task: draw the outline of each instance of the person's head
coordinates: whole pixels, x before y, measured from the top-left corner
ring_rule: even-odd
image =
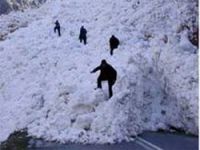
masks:
[[[107,64],[106,60],[104,58],[101,62],[101,64]]]

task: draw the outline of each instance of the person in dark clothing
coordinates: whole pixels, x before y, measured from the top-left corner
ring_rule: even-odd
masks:
[[[113,50],[117,48],[118,48],[119,43],[120,43],[118,38],[117,38],[113,35],[112,35],[109,41],[110,45],[110,54],[113,55]]]
[[[111,98],[113,94],[112,90],[112,86],[113,86],[117,78],[117,72],[111,65],[106,62],[106,60],[102,60],[101,65],[97,67],[92,71],[90,72],[93,73],[94,73],[99,70],[101,71],[99,76],[97,80],[97,88],[102,88],[102,86],[101,82],[104,81],[108,81],[109,93],[109,97]]]
[[[58,36],[61,36],[60,27],[60,22],[59,24],[58,19],[55,23],[54,31],[56,34],[56,29],[58,32]]]
[[[85,26],[81,26],[79,38],[79,39],[82,44],[82,40],[86,46],[87,43],[87,35],[86,37],[87,31],[84,27]]]

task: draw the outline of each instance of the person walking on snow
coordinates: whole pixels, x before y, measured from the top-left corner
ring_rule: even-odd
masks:
[[[110,47],[110,54],[113,55],[113,50],[117,48],[118,48],[119,43],[120,43],[118,38],[117,38],[113,35],[112,35],[109,41]]]
[[[60,22],[59,24],[58,19],[55,23],[54,31],[56,34],[56,29],[58,32],[58,36],[61,36],[60,27]]]
[[[86,46],[87,43],[87,38],[86,33],[87,35],[87,30],[83,27],[85,26],[81,26],[80,31],[79,39],[82,44],[82,40]]]
[[[106,60],[102,60],[100,66],[96,67],[93,71],[90,72],[93,73],[94,73],[99,70],[101,71],[99,76],[97,80],[97,88],[102,88],[102,86],[101,82],[104,81],[108,81],[109,93],[109,98],[111,98],[113,94],[112,90],[112,86],[113,86],[117,78],[117,72],[111,65],[106,62]]]

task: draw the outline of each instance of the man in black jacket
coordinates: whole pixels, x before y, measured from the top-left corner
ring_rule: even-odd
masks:
[[[110,54],[113,55],[113,50],[117,48],[118,48],[119,43],[120,43],[118,38],[117,38],[113,35],[112,35],[109,41],[110,45]]]
[[[82,44],[82,40],[86,46],[87,43],[87,35],[86,37],[87,31],[84,27],[85,26],[81,26],[79,38],[79,39]]]
[[[58,36],[61,36],[60,27],[60,22],[59,24],[58,19],[55,23],[54,31],[56,34],[56,30],[58,30]]]
[[[117,76],[117,72],[111,65],[106,62],[106,60],[102,60],[101,65],[97,67],[92,71],[91,72],[91,73],[95,73],[96,71],[100,70],[101,72],[97,80],[97,86],[98,88],[102,88],[101,82],[104,81],[108,81],[109,93],[109,97],[111,98],[113,94],[112,90],[112,86],[113,86],[116,80]]]

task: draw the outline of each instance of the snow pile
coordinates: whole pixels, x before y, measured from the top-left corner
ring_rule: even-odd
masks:
[[[112,143],[127,140],[145,130],[167,129],[171,126],[183,129],[187,132],[197,134],[198,126],[197,117],[198,103],[198,84],[196,47],[189,41],[187,36],[197,24],[196,3],[189,1],[174,1],[154,0],[150,2],[146,0],[121,0],[117,2],[109,0],[85,1],[71,0],[66,1],[60,0],[53,0],[48,2],[36,11],[28,10],[23,16],[29,16],[30,20],[25,17],[20,18],[21,22],[27,20],[27,26],[7,35],[6,39],[0,43],[0,128],[0,141],[4,140],[15,130],[27,128],[30,135],[56,141],[65,142],[100,143]],[[108,101],[107,84],[103,84],[103,90],[95,90],[98,73],[94,75],[89,72],[98,65],[105,58],[118,72],[117,82],[114,86],[114,95]],[[108,40],[113,33],[120,39],[121,44],[112,57],[109,54]],[[88,31],[88,44],[85,46],[79,43],[78,39],[79,29],[83,24]],[[54,23],[57,18],[60,22],[62,35],[60,39],[53,31]],[[34,16],[39,19],[30,19]]]
[[[6,14],[12,11],[13,10],[23,10],[29,7],[36,7],[45,2],[47,0],[1,0],[0,3],[0,15],[2,14]]]

